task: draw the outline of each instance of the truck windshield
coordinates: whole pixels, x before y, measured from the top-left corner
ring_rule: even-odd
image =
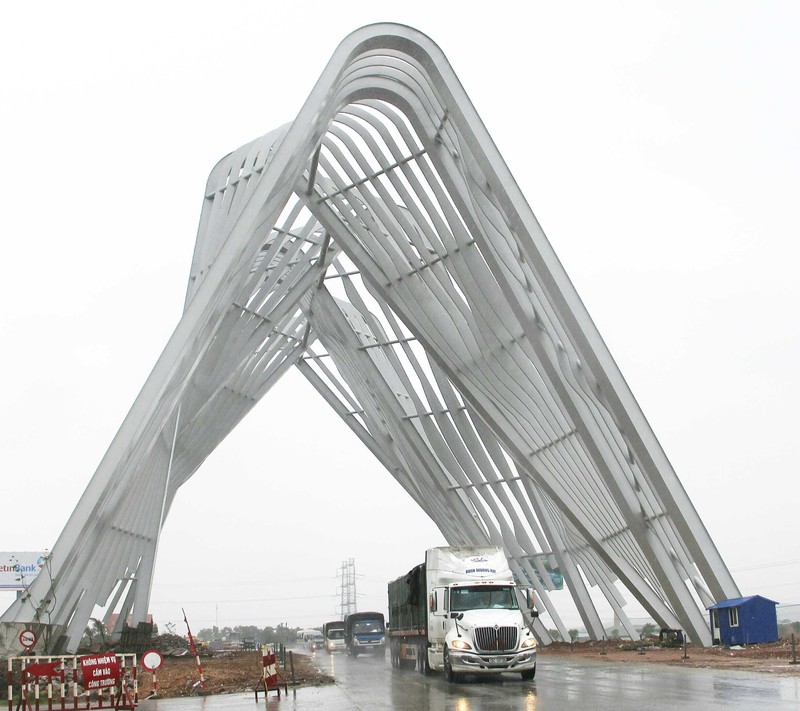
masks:
[[[328,638],[332,640],[344,639],[344,629],[334,629],[328,631],[327,634]]]
[[[384,631],[384,627],[382,621],[378,620],[362,620],[354,622],[352,629],[354,634],[382,634]]]
[[[450,611],[462,611],[478,609],[518,609],[516,597],[513,592],[513,588],[509,586],[499,587],[475,586],[477,587],[466,587],[450,588]]]

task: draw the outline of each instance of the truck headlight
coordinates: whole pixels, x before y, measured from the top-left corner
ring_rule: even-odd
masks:
[[[451,646],[457,649],[467,650],[471,649],[470,644],[460,639],[456,639],[456,640],[451,641]]]
[[[521,647],[522,649],[526,649],[531,647],[535,647],[537,643],[535,638],[532,637],[527,639],[522,642]]]

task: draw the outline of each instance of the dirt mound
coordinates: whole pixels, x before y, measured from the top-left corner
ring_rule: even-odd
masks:
[[[228,652],[201,659],[206,685],[206,692],[212,694],[252,691],[262,678],[262,657],[260,652]],[[195,657],[189,655],[181,657],[165,657],[163,665],[156,673],[159,697],[167,698],[198,695],[200,690],[199,675]],[[333,683],[333,678],[321,672],[309,656],[293,653],[292,658],[294,669],[294,685],[292,681],[290,658],[287,652],[286,669],[278,661],[278,669],[290,687],[315,685]],[[146,671],[139,671],[139,698],[147,698],[152,692],[152,674]]]

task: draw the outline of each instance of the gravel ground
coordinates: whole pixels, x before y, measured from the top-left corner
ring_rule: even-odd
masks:
[[[260,652],[233,652],[201,658],[207,693],[214,694],[239,692],[252,690],[262,679],[262,658]],[[159,697],[167,698],[197,695],[200,690],[198,668],[194,657],[188,654],[182,657],[165,657],[163,665],[156,673]],[[286,669],[279,663],[277,667],[289,686],[305,686],[332,683],[334,679],[319,670],[310,656],[294,653],[292,657],[294,664],[294,685],[287,652]],[[139,698],[147,698],[152,692],[152,676],[148,671],[139,671]]]
[[[751,645],[741,648],[714,647],[706,648],[687,647],[685,660],[683,648],[661,648],[653,643],[647,643],[641,648],[628,641],[610,640],[603,644],[599,642],[582,642],[571,645],[567,643],[556,643],[539,649],[541,662],[545,663],[548,655],[566,656],[574,654],[607,662],[655,663],[704,668],[740,669],[769,674],[794,674],[800,676],[800,665],[791,664],[793,657],[791,640],[784,640],[771,644]],[[797,653],[800,660],[800,648]]]

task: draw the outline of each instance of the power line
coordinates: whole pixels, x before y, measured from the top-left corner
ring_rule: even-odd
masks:
[[[763,587],[766,589],[778,588],[779,587],[800,586],[800,581],[789,581],[791,582],[773,583],[764,583]]]
[[[231,579],[227,579],[225,583],[211,584],[203,583],[203,587],[208,588],[227,587],[245,585],[287,585],[302,582],[314,582],[335,579],[330,576],[319,576],[303,578],[297,578],[293,576],[291,578],[281,579],[257,580],[249,580],[243,581]],[[156,587],[176,587],[185,586],[189,583],[185,580],[181,582],[176,582],[158,583]]]
[[[741,572],[760,569],[784,566],[789,565],[800,564],[800,559],[794,559],[796,560],[783,561],[763,564],[741,568],[736,569],[732,569],[731,572]]]
[[[292,620],[314,619],[318,621],[327,617],[323,614],[313,613],[306,613],[302,614],[280,614],[280,622],[276,623],[267,622],[264,618],[231,618],[227,617],[221,622],[218,625],[214,619],[198,617],[193,615],[192,626],[197,626],[199,629],[216,626],[221,629],[225,627],[242,626],[271,627],[276,627],[284,623],[287,619]],[[288,623],[289,628],[294,625]],[[168,620],[165,624],[169,624]]]
[[[243,603],[266,602],[302,600],[319,599],[328,599],[336,597],[336,595],[330,594],[328,595],[300,596],[279,597],[248,599],[220,599],[216,598],[209,600],[189,600],[173,601],[153,600],[150,605],[183,604],[203,604],[226,603]]]

